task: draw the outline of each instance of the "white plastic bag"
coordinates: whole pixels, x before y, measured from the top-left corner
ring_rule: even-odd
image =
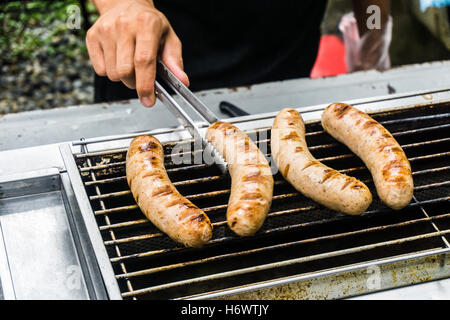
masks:
[[[364,36],[360,39],[357,22],[352,12],[343,16],[339,24],[339,28],[343,35],[344,43],[346,51],[346,57],[347,71],[348,73],[356,71],[376,69],[379,70],[386,70],[391,67],[391,63],[389,53],[389,49],[392,38],[392,18],[390,15],[386,27],[376,32],[366,32]]]
[[[449,6],[450,4],[450,0],[420,0],[420,3],[421,9],[424,13],[429,7],[435,7],[440,8],[444,6]]]

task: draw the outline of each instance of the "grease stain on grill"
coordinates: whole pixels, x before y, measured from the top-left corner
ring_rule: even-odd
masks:
[[[365,216],[349,217],[322,207],[298,193],[278,174],[274,176],[275,186],[271,210],[261,230],[252,237],[240,238],[231,231],[226,222],[226,210],[231,182],[228,176],[221,175],[219,170],[213,166],[174,165],[170,161],[170,153],[175,143],[163,144],[166,157],[165,163],[170,178],[180,193],[188,198],[198,207],[205,210],[214,226],[212,242],[201,249],[181,248],[148,221],[136,205],[125,179],[125,150],[77,157],[77,163],[94,211],[105,212],[95,216],[124,299],[155,299],[178,298],[306,273],[431,249],[444,247],[443,238],[448,239],[450,235],[422,237],[437,231],[433,226],[445,231],[450,229],[450,216],[448,209],[450,186],[449,146],[450,146],[448,105],[436,105],[432,107],[418,107],[373,115],[374,119],[386,127],[403,147],[411,163],[414,178],[416,202],[398,212],[394,212],[381,203],[377,197],[370,174],[362,162],[347,149],[324,132],[319,122],[306,124],[306,138],[311,152],[316,159],[326,159],[327,165],[350,176],[347,188],[355,178],[365,182],[375,197]],[[270,137],[270,129],[255,130],[261,137]],[[370,246],[364,250],[339,254],[359,246]],[[418,237],[419,239],[401,242],[395,239]],[[371,246],[387,241],[394,241],[391,245]],[[254,268],[269,264],[268,270],[258,270]],[[297,263],[287,264],[290,259],[300,259]],[[267,149],[270,153],[270,141],[266,141]],[[428,280],[427,276],[420,276],[420,281]],[[91,173],[95,175],[96,181],[92,181]],[[87,166],[87,158],[93,165]]]

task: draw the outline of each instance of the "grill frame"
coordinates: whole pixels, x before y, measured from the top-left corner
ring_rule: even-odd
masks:
[[[90,226],[89,236],[94,243],[96,257],[101,269],[110,298],[124,298],[118,291],[118,287],[114,285],[115,278],[108,256],[104,248],[98,228],[95,232],[92,223],[97,227],[94,217],[94,213],[90,207],[89,199],[84,188],[74,160],[74,155],[85,152],[109,153],[113,150],[117,150],[117,142],[121,141],[125,149],[132,137],[142,133],[102,138],[75,142],[68,146],[62,146],[61,149],[72,185],[77,185],[74,189],[78,202],[84,202],[81,210],[86,221]],[[411,255],[360,264],[318,272],[308,275],[293,276],[272,281],[225,290],[213,293],[208,293],[196,295],[191,298],[212,298],[269,287],[330,275],[354,271],[376,265],[397,263],[403,261],[416,259],[432,255],[448,254],[450,248],[423,252]],[[413,94],[393,99],[393,97],[381,98],[369,102],[365,101],[359,102],[355,101],[350,103],[367,112],[380,112],[393,111],[405,108],[412,108],[432,104],[450,101],[448,90],[423,94]],[[274,114],[243,117],[231,120],[243,130],[252,130],[256,128],[267,127],[267,124],[271,124]],[[162,129],[147,133],[155,135],[161,142],[184,140],[188,137],[188,133],[181,130]],[[327,105],[323,105],[304,109],[298,109],[302,114],[307,124],[319,119],[321,110]],[[380,104],[386,104],[383,109]],[[89,146],[95,146],[89,150]]]

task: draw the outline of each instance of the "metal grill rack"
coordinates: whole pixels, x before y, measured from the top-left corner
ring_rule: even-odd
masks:
[[[306,137],[311,153],[319,160],[331,167],[361,180],[371,189],[375,199],[365,215],[350,217],[327,209],[301,195],[277,173],[272,206],[265,224],[255,236],[244,238],[237,237],[228,229],[225,216],[230,189],[230,177],[222,174],[216,167],[203,164],[173,164],[171,154],[173,148],[181,143],[192,145],[192,141],[164,143],[166,170],[180,193],[204,210],[212,221],[214,229],[212,242],[200,249],[185,248],[179,246],[153,226],[138,209],[127,184],[125,174],[126,149],[87,152],[85,146],[74,157],[123,299],[159,299],[193,297],[207,293],[245,286],[299,274],[316,273],[365,262],[401,256],[405,259],[422,252],[447,252],[450,248],[450,122],[449,103],[373,114],[372,116],[386,127],[403,147],[411,163],[415,185],[413,200],[407,208],[397,212],[391,210],[378,200],[370,174],[362,162],[343,145],[324,132],[319,122],[308,123]],[[270,159],[270,128],[256,128],[247,132]],[[186,153],[192,158],[199,151]]]

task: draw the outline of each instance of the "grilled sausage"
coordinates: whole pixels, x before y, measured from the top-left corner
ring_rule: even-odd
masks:
[[[390,133],[379,123],[365,113],[349,105],[340,103],[333,103],[324,110],[322,117],[322,125],[326,131],[336,139],[351,149],[357,156],[361,158],[370,171],[372,175],[378,195],[383,202],[394,210],[400,210],[409,204],[413,195],[413,181],[410,164],[404,152],[398,143]]]
[[[209,127],[206,134],[207,139],[211,142],[218,152],[224,157],[227,162],[232,181],[231,191],[227,211],[227,223],[231,230],[241,236],[249,236],[254,234],[260,229],[264,222],[271,205],[273,192],[273,187],[274,183],[271,169],[266,158],[256,145],[245,133],[229,123],[221,122],[216,122]]]
[[[305,196],[331,209],[350,215],[359,215],[366,211],[372,200],[372,196],[370,191],[365,184],[355,178],[340,173],[316,160],[309,151],[305,139],[305,126],[301,116],[295,109],[289,108],[285,108],[279,112],[274,121],[271,136],[271,145],[272,155],[278,168],[285,179],[295,188]]]
[[[171,182],[166,172],[164,165],[164,157],[163,148],[157,139],[148,135],[143,135],[135,138],[131,143],[128,150],[126,158],[126,171],[127,181],[136,202],[146,217],[160,230],[165,233],[175,241],[189,247],[200,247],[209,241],[212,236],[212,226],[208,217],[204,212],[180,194]]]

